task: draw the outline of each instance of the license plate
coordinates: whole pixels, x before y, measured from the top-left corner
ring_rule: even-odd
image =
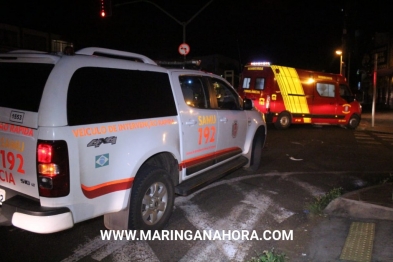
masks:
[[[4,202],[6,198],[6,194],[5,190],[1,189],[0,190],[0,207],[2,204],[2,202]]]

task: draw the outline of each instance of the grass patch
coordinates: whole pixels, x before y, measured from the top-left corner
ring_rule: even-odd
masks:
[[[306,209],[311,213],[309,214],[317,215],[321,215],[323,211],[330,202],[341,195],[343,190],[344,189],[340,187],[338,188],[334,188],[325,194],[321,196],[316,197],[314,201],[311,203],[307,204]]]
[[[274,248],[270,251],[266,250],[261,254],[256,257],[252,257],[248,262],[285,262],[288,258],[285,253],[279,254],[275,253]]]

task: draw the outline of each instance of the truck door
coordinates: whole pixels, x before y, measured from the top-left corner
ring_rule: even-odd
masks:
[[[227,84],[225,82],[215,78],[209,78],[210,83],[213,88],[216,101],[217,112],[218,138],[216,153],[217,158],[217,162],[224,161],[233,156],[241,154],[244,148],[248,122],[246,112],[241,109],[240,98],[234,90]]]
[[[182,176],[183,181],[187,179],[193,174],[215,164],[215,155],[217,144],[218,131],[216,110],[211,108],[209,90],[205,79],[199,75],[183,75],[174,72],[173,77],[178,79],[181,89],[182,94],[178,94],[178,102],[181,125],[182,130],[181,135],[181,149],[182,159],[181,166],[185,171]]]
[[[311,109],[312,121],[314,123],[329,123],[331,124],[339,122],[336,115],[337,109],[337,91],[336,84],[332,83],[324,82],[317,82],[315,87]]]

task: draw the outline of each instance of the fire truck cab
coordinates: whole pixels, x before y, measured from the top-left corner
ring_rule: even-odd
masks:
[[[351,92],[346,79],[342,75],[298,69],[282,66],[275,65],[265,62],[254,62],[246,65],[243,71],[240,83],[239,94],[243,97],[253,100],[256,109],[265,114],[267,122],[274,123],[277,129],[286,129],[292,124],[302,123],[343,125],[351,129],[355,129],[359,124],[361,117],[361,107],[360,103],[356,101],[354,96]]]

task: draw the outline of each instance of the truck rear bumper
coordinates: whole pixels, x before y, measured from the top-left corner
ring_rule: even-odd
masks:
[[[53,233],[74,227],[73,219],[71,211],[65,207],[55,208],[41,207],[39,202],[30,199],[22,196],[17,195],[3,202],[2,209],[2,215],[12,222],[13,225],[28,231],[45,234],[48,233]]]

